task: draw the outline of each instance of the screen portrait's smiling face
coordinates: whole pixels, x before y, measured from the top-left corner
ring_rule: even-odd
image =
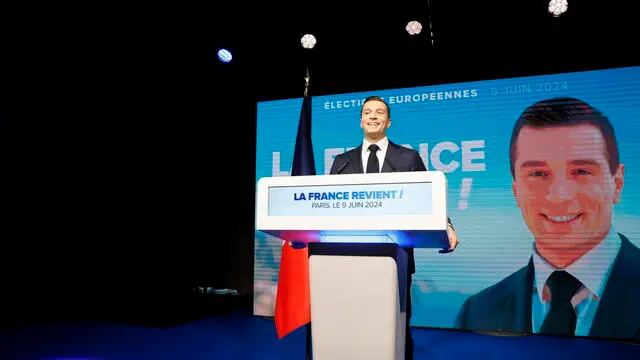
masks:
[[[607,156],[605,141],[599,129],[591,125],[583,125],[541,128],[523,127],[516,144],[515,175],[512,187],[517,203],[521,210],[524,221],[536,239],[536,245],[560,250],[565,249],[592,248],[604,238],[611,228],[612,211],[613,205],[619,202],[623,183],[623,165],[619,166],[616,172],[612,174]]]

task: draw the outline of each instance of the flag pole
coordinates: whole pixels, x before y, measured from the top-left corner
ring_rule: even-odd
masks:
[[[312,341],[311,322],[306,324],[306,360],[312,360],[313,358],[312,345]],[[304,79],[305,81],[304,95],[305,99],[308,95],[308,93],[310,82],[310,77],[309,68],[307,64],[306,71]]]
[[[304,96],[307,97],[308,95],[308,90],[310,81],[310,77],[308,65],[306,68],[306,73],[304,78],[305,82]]]

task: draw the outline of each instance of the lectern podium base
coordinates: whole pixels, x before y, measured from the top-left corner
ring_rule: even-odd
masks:
[[[404,360],[405,348],[406,314],[406,298],[408,291],[406,287],[407,253],[396,244],[310,243],[309,248],[309,265],[311,308],[311,350],[313,360],[351,360],[355,359],[380,360]]]

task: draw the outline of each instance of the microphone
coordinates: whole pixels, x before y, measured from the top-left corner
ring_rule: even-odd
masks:
[[[345,163],[339,167],[336,171],[336,174],[340,174],[349,164],[348,160],[347,162],[346,160]]]

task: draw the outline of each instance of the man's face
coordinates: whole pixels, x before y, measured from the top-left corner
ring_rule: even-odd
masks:
[[[362,127],[366,138],[370,140],[378,140],[386,135],[386,129],[390,126],[391,122],[386,105],[382,102],[377,100],[373,100],[365,103],[362,110],[361,117],[361,127]]]
[[[512,187],[517,203],[521,210],[524,221],[534,236],[537,244],[551,249],[564,250],[592,247],[603,239],[610,230],[613,205],[619,202],[623,185],[624,169],[621,163],[615,174],[611,174],[606,154],[606,145],[600,130],[594,126],[586,124],[582,125],[538,129],[524,126],[516,143],[515,176]]]

